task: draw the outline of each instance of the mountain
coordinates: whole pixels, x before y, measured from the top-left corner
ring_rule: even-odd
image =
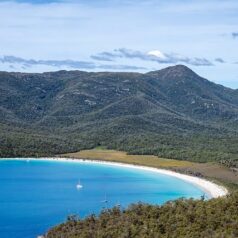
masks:
[[[174,67],[170,67],[163,70],[147,73],[152,77],[151,81],[155,86],[160,88],[167,96],[169,101],[173,108],[189,115],[194,118],[198,118],[204,120],[210,119],[212,120],[216,119],[221,120],[235,118],[237,117],[237,112],[238,98],[234,90],[215,84],[211,82],[196,75],[193,71],[188,68],[184,66],[178,66]]]
[[[130,153],[145,153],[163,156],[170,158],[204,161],[211,160],[237,160],[238,147],[236,149],[238,128],[238,95],[237,90],[233,90],[211,82],[201,77],[185,66],[178,65],[160,70],[143,74],[137,73],[87,72],[79,71],[67,71],[49,72],[40,74],[28,73],[16,73],[0,72],[0,156],[6,156],[47,155],[66,152],[70,152],[102,145],[110,148],[124,150]]]

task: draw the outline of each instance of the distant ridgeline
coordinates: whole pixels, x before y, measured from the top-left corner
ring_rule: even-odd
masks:
[[[143,154],[152,154],[170,158],[198,161],[220,161],[228,166],[238,166],[238,91],[218,85],[200,77],[187,67],[179,65],[144,74],[136,73],[89,72],[75,71],[62,71],[38,74],[0,72],[0,157],[51,155],[93,148],[100,145],[108,148],[126,151],[130,153]]]

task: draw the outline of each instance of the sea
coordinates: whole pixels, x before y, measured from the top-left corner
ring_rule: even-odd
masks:
[[[0,238],[35,238],[46,233],[52,227],[58,224],[65,222],[69,215],[77,215],[80,219],[92,214],[98,215],[103,209],[107,209],[118,205],[121,209],[125,209],[131,204],[140,202],[160,205],[172,200],[180,198],[190,198],[199,199],[204,195],[204,191],[200,188],[186,181],[167,175],[156,172],[126,167],[98,163],[43,160],[15,159],[0,160]]]

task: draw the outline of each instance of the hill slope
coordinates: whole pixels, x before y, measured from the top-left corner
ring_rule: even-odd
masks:
[[[212,160],[237,160],[238,124],[238,96],[237,91],[213,83],[200,77],[187,67],[179,65],[144,74],[134,73],[115,73],[107,72],[93,73],[78,71],[62,71],[39,74],[14,73],[0,72],[0,156],[10,156],[41,155],[70,152],[102,145],[115,149],[119,149],[134,153],[143,153],[159,155],[171,158],[203,161]]]

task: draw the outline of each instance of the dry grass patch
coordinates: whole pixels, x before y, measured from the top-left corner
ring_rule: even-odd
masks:
[[[90,150],[84,150],[79,152],[66,154],[64,156],[68,157],[72,157],[82,159],[100,160],[117,162],[134,164],[160,168],[182,167],[189,167],[193,166],[194,163],[186,161],[181,161],[177,160],[160,158],[156,156],[150,155],[129,155],[125,152],[117,151],[113,150],[109,150],[98,148]]]

